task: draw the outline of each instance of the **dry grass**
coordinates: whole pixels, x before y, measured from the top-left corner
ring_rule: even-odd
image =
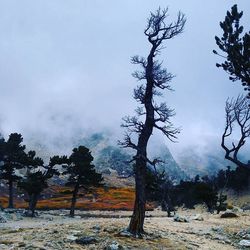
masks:
[[[110,187],[108,188],[98,188],[94,189],[92,193],[79,193],[76,205],[76,209],[89,210],[132,210],[133,208],[135,196],[134,188],[130,187],[124,188],[126,187]],[[70,193],[71,189],[54,185],[50,186],[46,193],[50,194],[51,198],[38,200],[37,209],[66,209],[70,207],[71,201],[71,195]],[[26,208],[28,203],[23,200],[17,198],[15,201],[15,208]],[[0,197],[0,203],[3,207],[7,207],[8,203],[8,196]],[[154,208],[153,204],[148,204],[146,208],[150,210]]]

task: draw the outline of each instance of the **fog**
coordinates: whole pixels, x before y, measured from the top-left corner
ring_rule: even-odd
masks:
[[[176,75],[171,85],[175,91],[166,93],[164,100],[177,111],[173,123],[182,129],[178,139],[178,144],[165,141],[168,147],[176,154],[185,148],[194,145],[200,149],[220,145],[220,138],[224,125],[224,105],[228,96],[233,97],[243,92],[239,82],[234,83],[230,82],[226,73],[214,65],[221,60],[211,52],[217,47],[213,36],[222,34],[219,24],[233,4],[238,3],[238,8],[244,11],[243,24],[248,28],[250,17],[250,6],[248,0],[236,1],[227,0],[213,1],[170,1],[129,0],[125,1],[77,0],[72,1],[60,0],[31,0],[15,1],[0,1],[0,106],[0,127],[4,137],[13,131],[22,133],[26,142],[33,140],[47,145],[58,152],[57,148],[71,149],[73,143],[72,138],[83,137],[95,132],[108,131],[113,137],[113,141],[121,139],[123,131],[120,127],[122,116],[133,114],[136,104],[132,97],[132,92],[137,82],[130,74],[137,68],[129,63],[132,55],[147,55],[149,46],[143,32],[149,13],[160,7],[169,7],[169,21],[174,20],[179,9],[187,16],[187,22],[183,34],[167,42],[160,57],[169,71]]]

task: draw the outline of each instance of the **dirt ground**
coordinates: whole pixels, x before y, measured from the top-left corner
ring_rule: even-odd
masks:
[[[147,212],[147,216],[145,222],[145,229],[146,233],[143,239],[139,239],[123,236],[119,233],[127,228],[131,212],[121,211],[76,211],[76,218],[69,218],[67,210],[55,210],[39,212],[39,216],[35,218],[30,218],[24,217],[20,220],[11,220],[6,223],[0,223],[0,249],[24,249],[28,250],[35,249],[45,250],[93,249],[91,250],[105,249],[109,250],[122,249],[161,250],[166,249],[203,249],[220,250],[241,249],[238,244],[240,239],[237,235],[238,232],[245,229],[250,229],[250,212],[241,212],[237,218],[223,219],[219,215],[211,214],[197,210],[182,210],[178,211],[178,215],[187,217],[190,222],[175,222],[173,218],[166,217],[166,213],[158,210]],[[86,245],[77,244],[74,240],[88,236],[93,236],[96,241],[92,244]],[[204,219],[202,221],[191,219],[197,214]]]

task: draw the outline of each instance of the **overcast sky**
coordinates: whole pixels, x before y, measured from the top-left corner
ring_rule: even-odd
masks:
[[[174,20],[179,10],[186,14],[187,20],[184,33],[166,43],[166,49],[162,51],[161,58],[169,71],[176,75],[172,83],[175,92],[166,93],[164,98],[168,104],[176,110],[175,124],[182,127],[182,132],[179,137],[179,143],[171,146],[174,150],[192,143],[205,144],[212,138],[219,138],[224,126],[224,104],[227,96],[235,96],[243,90],[240,84],[229,82],[227,73],[214,67],[220,59],[211,52],[217,48],[213,36],[222,34],[219,24],[233,4],[237,3],[239,9],[244,11],[243,22],[249,29],[250,11],[249,0],[236,1],[226,0],[212,0],[208,1],[192,0],[187,1],[131,0],[122,1],[114,0],[35,0],[9,1],[0,0],[0,128],[5,136],[14,131],[23,133],[24,138],[39,137],[44,141],[53,138],[69,138],[76,133],[83,134],[105,130],[112,130],[119,138],[121,118],[125,115],[132,114],[136,104],[132,99],[132,91],[137,82],[130,74],[137,68],[130,64],[130,57],[137,54],[147,56],[149,46],[143,33],[149,13],[160,7],[169,7],[169,21]]]

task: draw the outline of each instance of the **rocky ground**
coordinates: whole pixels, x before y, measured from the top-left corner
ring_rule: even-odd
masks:
[[[179,210],[176,216],[170,218],[166,217],[166,213],[158,210],[147,212],[147,217],[145,223],[145,227],[146,233],[143,239],[137,239],[130,236],[125,229],[129,222],[129,217],[132,212],[120,211],[76,211],[76,218],[69,218],[67,215],[69,211],[63,210],[39,211],[37,218],[30,218],[23,216],[23,210],[6,210],[0,213],[0,249],[23,249],[30,250],[36,249],[45,250],[90,249],[94,250],[101,249],[111,250],[124,249],[160,250],[167,249],[229,249],[247,249],[247,244],[250,248],[250,211],[235,210],[230,212],[234,212],[239,217],[229,218],[221,218],[220,215],[206,213],[201,209],[194,210]]]

